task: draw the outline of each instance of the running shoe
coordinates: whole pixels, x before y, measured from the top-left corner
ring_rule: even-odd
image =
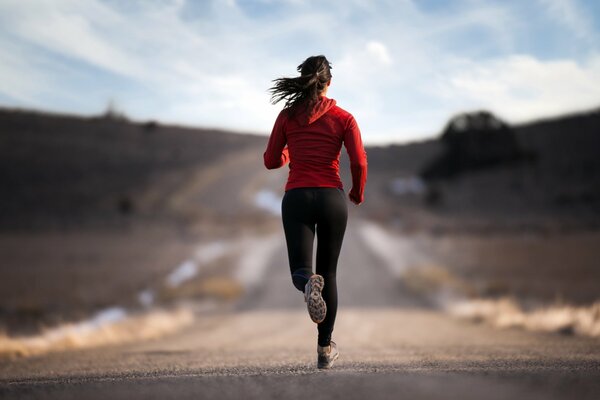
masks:
[[[330,369],[333,365],[335,361],[339,356],[339,352],[337,346],[335,342],[331,341],[329,346],[322,347],[318,345],[318,356],[317,365],[318,369]]]
[[[324,286],[324,278],[320,275],[314,274],[309,279],[305,287],[304,293],[305,301],[307,305],[308,312],[313,322],[318,324],[324,320],[327,312],[327,307],[321,293]]]

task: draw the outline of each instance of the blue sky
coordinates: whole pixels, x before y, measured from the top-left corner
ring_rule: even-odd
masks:
[[[165,122],[268,134],[282,105],[270,105],[268,90],[273,78],[296,75],[296,66],[309,55],[325,54],[333,64],[333,80],[329,95],[356,117],[366,143],[406,142],[436,136],[450,116],[462,111],[488,109],[509,122],[519,122],[600,106],[600,1],[590,0],[479,1],[407,0],[372,1],[366,0],[266,0],[258,1],[236,0],[207,1],[177,0],[0,0],[0,105],[89,115],[102,113],[110,100],[133,120],[154,119]]]

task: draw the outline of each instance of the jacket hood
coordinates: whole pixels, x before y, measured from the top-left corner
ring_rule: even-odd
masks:
[[[336,105],[336,100],[321,96],[317,102],[311,110],[306,110],[301,104],[297,111],[295,117],[301,125],[309,125],[316,121],[333,107]]]

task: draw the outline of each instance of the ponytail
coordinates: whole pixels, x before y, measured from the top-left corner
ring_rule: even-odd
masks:
[[[310,57],[297,67],[298,72],[302,75],[294,78],[288,78],[284,77],[273,80],[274,84],[269,90],[272,94],[270,103],[275,104],[282,100],[286,100],[285,108],[291,107],[297,104],[305,102],[307,108],[311,108],[317,101],[320,93],[325,89],[331,79],[331,66],[328,60],[323,55]]]

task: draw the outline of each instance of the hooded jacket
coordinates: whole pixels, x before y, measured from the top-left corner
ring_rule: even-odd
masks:
[[[339,173],[339,160],[342,144],[344,145],[349,156],[352,176],[352,188],[349,196],[360,204],[364,199],[364,191],[367,175],[367,158],[362,141],[360,131],[354,118],[350,113],[337,106],[335,100],[321,96],[312,109],[307,110],[301,105],[283,109],[277,117],[264,154],[264,163],[267,169],[280,168],[289,162],[289,174],[285,190],[303,187],[332,187],[344,189]]]

